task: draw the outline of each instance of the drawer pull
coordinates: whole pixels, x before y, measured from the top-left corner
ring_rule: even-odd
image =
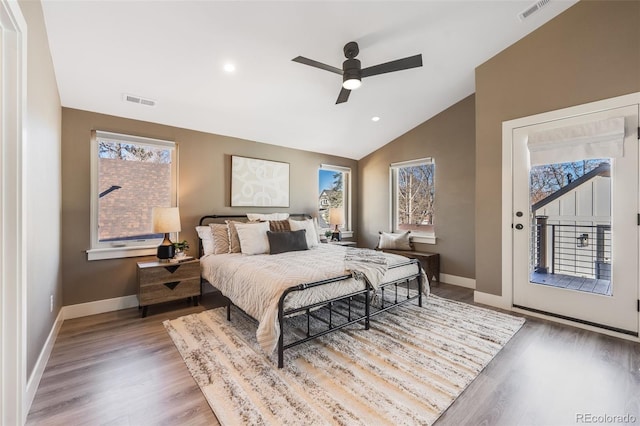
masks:
[[[180,265],[172,265],[168,266],[165,266],[165,269],[172,274],[179,269]]]
[[[171,290],[174,290],[180,283],[180,281],[176,281],[174,282],[170,282],[164,283],[165,286]]]

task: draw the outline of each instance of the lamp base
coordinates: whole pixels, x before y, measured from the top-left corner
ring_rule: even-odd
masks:
[[[169,234],[165,232],[165,236],[163,242],[158,246],[157,251],[157,255],[158,259],[162,262],[163,261],[167,262],[174,257],[175,253],[175,248],[169,238]]]

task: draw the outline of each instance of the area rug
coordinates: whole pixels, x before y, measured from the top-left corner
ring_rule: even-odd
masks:
[[[224,425],[250,424],[331,425],[433,424],[522,326],[524,319],[431,295],[422,308],[412,304],[401,306],[372,318],[370,331],[355,325],[285,351],[285,367],[278,370],[275,356],[268,357],[260,349],[255,338],[256,322],[235,310],[231,322],[227,322],[225,308],[213,309],[163,323],[220,423]]]

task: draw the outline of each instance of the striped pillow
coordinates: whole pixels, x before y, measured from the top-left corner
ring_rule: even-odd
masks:
[[[269,225],[271,233],[272,232],[284,232],[291,231],[290,225],[288,220],[269,220]]]
[[[230,244],[229,233],[227,224],[223,224],[211,223],[209,226],[211,230],[213,241],[213,254],[220,254],[229,253],[230,249]]]
[[[229,247],[229,253],[241,253],[241,248],[240,241],[237,230],[235,226],[236,223],[244,223],[242,222],[227,220],[226,223],[228,225]]]

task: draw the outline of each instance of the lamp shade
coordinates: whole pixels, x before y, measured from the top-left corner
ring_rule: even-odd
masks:
[[[179,209],[178,207],[154,207],[152,210],[153,232],[156,233],[162,233],[181,232],[181,227]]]
[[[332,225],[343,225],[345,222],[344,209],[342,208],[330,208],[329,211],[329,223]]]

